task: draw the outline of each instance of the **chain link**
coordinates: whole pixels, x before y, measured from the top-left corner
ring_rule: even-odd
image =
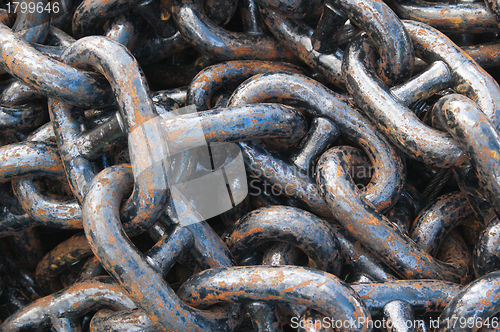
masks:
[[[332,0],[318,1],[252,0],[82,0],[21,0],[0,5],[0,332],[53,330],[59,332],[150,331],[498,331],[500,268],[500,161],[499,10],[497,1],[426,2],[419,0]]]

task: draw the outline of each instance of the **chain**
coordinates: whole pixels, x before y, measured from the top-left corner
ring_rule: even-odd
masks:
[[[428,2],[417,0],[327,0],[323,1],[237,0],[22,0],[0,4],[0,332],[49,330],[61,332],[146,331],[498,331],[500,268],[500,158],[499,11],[497,1]]]

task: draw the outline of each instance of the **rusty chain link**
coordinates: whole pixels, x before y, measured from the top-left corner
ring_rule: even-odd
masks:
[[[441,331],[500,331],[500,106],[500,10],[498,0],[445,2],[416,0],[240,0],[19,0],[0,3],[0,332],[27,331],[85,332],[120,331]]]

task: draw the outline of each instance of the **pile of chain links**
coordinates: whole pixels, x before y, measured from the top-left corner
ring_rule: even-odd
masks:
[[[500,11],[497,0],[442,2],[415,0],[70,0],[20,0],[16,2],[0,1],[0,132],[0,332],[23,331],[497,331],[500,306],[500,110],[500,87],[495,79],[500,73]],[[222,181],[200,183],[212,175]]]

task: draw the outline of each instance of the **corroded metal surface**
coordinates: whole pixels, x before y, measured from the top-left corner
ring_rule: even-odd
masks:
[[[145,0],[25,0],[0,4],[0,331],[49,331],[67,332],[140,331],[330,332],[335,331],[498,331],[500,267],[500,75],[500,11],[497,0],[447,2],[416,0]]]

